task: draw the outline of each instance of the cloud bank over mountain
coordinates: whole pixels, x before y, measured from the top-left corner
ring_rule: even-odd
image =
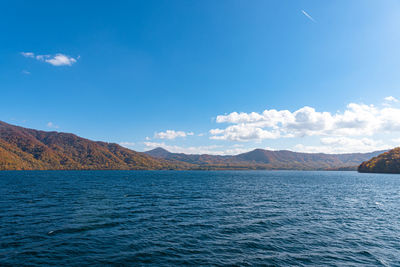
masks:
[[[174,152],[218,154],[229,154],[233,152],[244,152],[256,147],[262,147],[275,150],[286,149],[300,152],[337,153],[367,152],[390,149],[400,144],[398,136],[400,132],[400,108],[397,98],[388,95],[380,105],[357,103],[349,103],[344,110],[333,112],[318,110],[314,107],[306,106],[294,111],[287,110],[267,109],[262,112],[234,112],[216,116],[213,122],[221,126],[217,128],[211,128],[205,136],[210,144],[193,145],[193,140],[200,138],[204,135],[195,135],[192,131],[187,132],[174,130],[161,131],[154,134],[154,139],[162,139],[166,142],[143,142],[146,149],[160,146]],[[184,145],[185,141],[190,145]]]

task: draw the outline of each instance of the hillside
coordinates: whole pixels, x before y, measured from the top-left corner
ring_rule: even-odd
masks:
[[[157,159],[142,153],[136,152],[112,143],[96,142],[82,138],[70,133],[48,132],[35,130],[11,125],[0,121],[0,170],[81,170],[85,169],[90,170],[98,169],[103,170],[111,169],[115,170],[164,169],[186,169],[192,166],[189,164]]]
[[[400,147],[399,147],[379,155],[369,160],[364,162],[358,167],[358,171],[364,173],[400,173]]]
[[[382,151],[367,153],[337,154],[309,153],[299,153],[285,150],[279,151],[274,151],[259,149],[233,156],[204,155],[198,155],[178,153],[173,153],[161,148],[157,148],[144,153],[162,159],[181,161],[187,163],[197,165],[199,169],[267,169],[306,170],[357,170],[357,166],[362,162],[382,153]]]
[[[92,141],[69,133],[40,131],[12,125],[0,121],[0,170],[165,170],[169,169],[178,170],[187,170],[191,169],[198,170],[276,170],[280,169],[291,170],[355,170],[360,163],[378,155],[383,152],[347,154],[326,154],[300,153],[288,151],[273,151],[258,149],[242,154],[231,156],[185,154],[181,153],[172,153],[160,147],[143,153],[124,148],[117,144]]]

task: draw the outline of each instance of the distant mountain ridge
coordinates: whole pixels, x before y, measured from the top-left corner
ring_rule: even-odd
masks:
[[[358,171],[364,173],[400,173],[400,147],[391,150],[387,152],[381,154],[369,160],[364,162],[358,167]]]
[[[145,152],[137,152],[123,147],[117,144],[89,140],[70,133],[40,131],[16,126],[0,121],[0,170],[276,170],[280,169],[291,170],[355,170],[359,164],[382,153],[382,151],[367,153],[341,154],[326,154],[300,153],[288,151],[273,151],[258,149],[237,155],[231,156],[185,154],[181,153],[172,153],[162,148],[158,148]]]
[[[145,153],[156,158],[179,161],[189,163],[194,165],[198,165],[199,169],[265,169],[308,170],[332,170],[336,169],[349,170],[357,170],[357,166],[362,162],[378,155],[385,151],[379,151],[367,153],[334,154],[312,153],[301,153],[284,150],[278,151],[274,151],[259,149],[237,155],[229,156],[210,155],[206,154],[199,155],[195,154],[172,153],[162,148],[156,148]]]

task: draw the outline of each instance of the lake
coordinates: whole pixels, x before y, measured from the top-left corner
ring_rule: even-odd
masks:
[[[189,265],[231,265],[244,266],[261,265],[286,266],[290,265],[383,266],[400,265],[400,175],[364,174],[353,172],[252,171],[18,171],[2,171],[0,175],[0,266],[41,265],[141,265],[164,266]]]

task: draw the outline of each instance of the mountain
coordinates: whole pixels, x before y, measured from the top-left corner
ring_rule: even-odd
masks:
[[[278,151],[272,151],[260,149],[258,149],[235,156],[233,157],[242,161],[250,162],[260,164],[264,164],[272,168],[287,169],[285,168],[293,169],[328,169],[347,168],[352,167],[354,171],[357,165],[364,160],[382,153],[382,151],[367,153],[334,154],[314,153],[301,153],[284,150]]]
[[[48,132],[29,129],[8,124],[0,121],[0,170],[81,170],[86,169],[90,170],[97,169],[105,170],[110,169],[116,170],[163,169],[187,169],[193,167],[189,164],[180,162],[176,162],[160,159],[156,159],[143,153],[133,151],[113,143],[97,142],[82,138],[70,133]]]
[[[157,148],[144,153],[162,159],[179,161],[195,165],[200,169],[276,169],[299,170],[357,170],[357,166],[362,162],[382,153],[382,151],[367,153],[335,154],[311,153],[301,153],[284,150],[278,151],[274,151],[259,149],[233,156],[204,155],[198,155],[179,153],[173,153],[161,148]]]
[[[167,150],[160,147],[151,150],[144,153],[153,157],[160,158],[166,158],[172,153],[168,151]]]
[[[228,163],[231,156],[223,156],[203,154],[192,154],[176,153],[172,153],[162,148],[159,147],[152,150],[144,152],[144,153],[156,158],[172,160],[193,164],[202,166],[205,165],[209,166],[220,165],[224,165]]]
[[[400,147],[399,147],[386,152],[381,154],[369,160],[364,162],[358,167],[358,171],[364,173],[400,173]]]
[[[170,169],[177,170],[227,170],[231,169],[238,170],[253,170],[257,169],[264,170],[268,169],[273,170],[281,169],[292,170],[355,170],[360,163],[378,155],[383,152],[344,154],[299,153],[284,150],[280,151],[273,151],[258,149],[242,154],[231,156],[208,155],[204,154],[200,155],[179,153],[172,153],[162,148],[158,148],[142,153],[131,150],[114,143],[92,141],[69,133],[40,131],[12,125],[0,121],[0,170],[166,170]]]

